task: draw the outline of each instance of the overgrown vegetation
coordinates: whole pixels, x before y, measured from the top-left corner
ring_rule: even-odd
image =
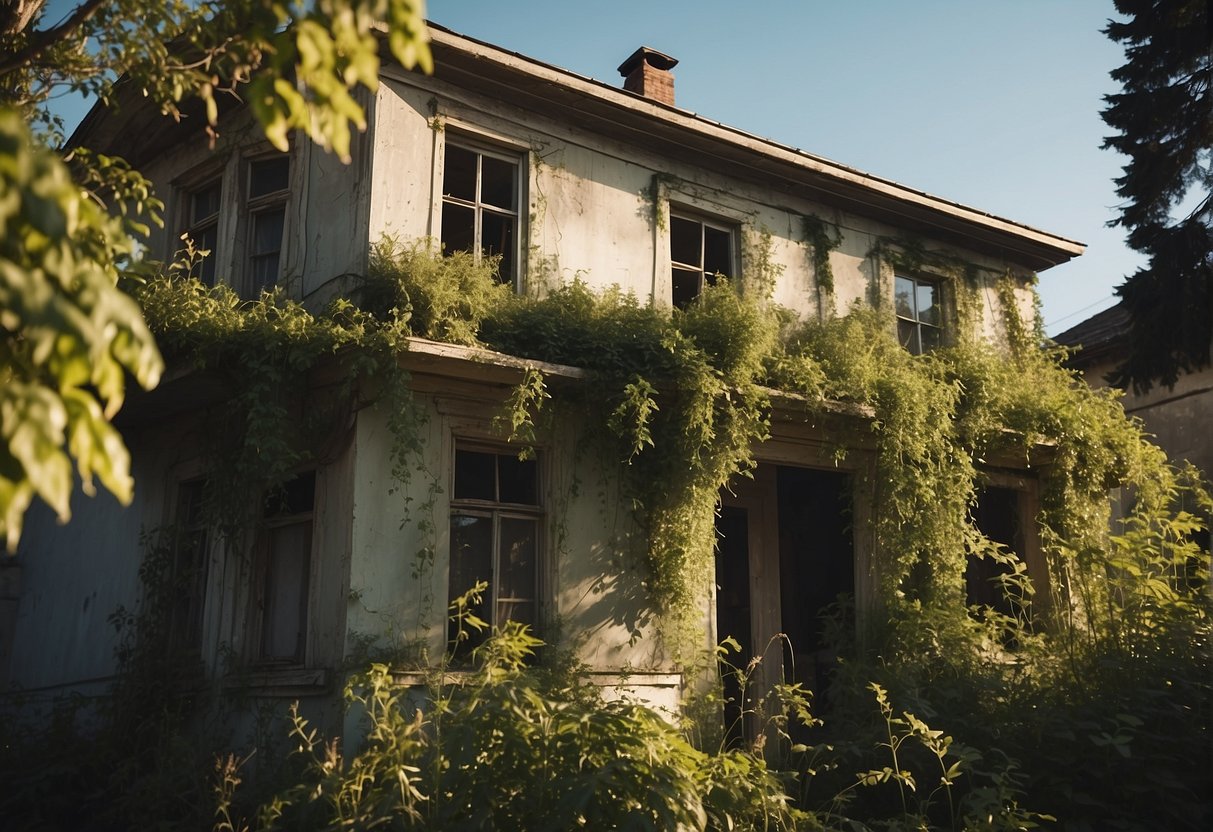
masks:
[[[753,448],[768,436],[772,390],[799,398],[807,420],[848,405],[856,414],[839,446],[872,456],[870,537],[879,613],[863,633],[839,626],[839,664],[824,709],[793,685],[744,707],[761,727],[741,749],[695,748],[679,731],[637,706],[598,703],[575,673],[553,676],[522,661],[533,640],[511,628],[488,642],[479,667],[454,688],[438,685],[420,712],[381,666],[353,683],[349,696],[370,720],[366,745],[340,753],[297,718],[293,735],[303,748],[293,784],[276,790],[258,816],[232,796],[241,772],[233,763],[222,771],[220,828],[239,828],[242,816],[264,828],[334,828],[388,819],[399,828],[559,828],[615,822],[623,828],[1020,829],[1058,821],[1070,828],[1202,828],[1213,812],[1208,796],[1210,698],[1208,558],[1193,541],[1211,507],[1193,472],[1173,470],[1111,396],[1078,384],[1021,324],[1004,350],[970,339],[920,357],[898,348],[885,311],[855,310],[840,319],[804,323],[721,280],[685,311],[657,311],[616,290],[598,294],[575,282],[532,300],[497,286],[491,266],[462,257],[443,259],[388,241],[374,251],[372,272],[356,303],[341,299],[317,316],[277,295],[249,302],[180,278],[154,280],[141,292],[147,316],[169,359],[231,372],[233,427],[221,427],[236,484],[254,473],[261,488],[299,463],[302,431],[333,432],[343,421],[308,397],[336,365],[329,403],[387,399],[402,478],[419,440],[406,378],[395,361],[410,335],[488,347],[526,358],[583,367],[592,381],[551,390],[531,371],[501,422],[518,438],[535,429],[534,405],[548,395],[580,414],[618,467],[644,545],[650,612],[686,664],[697,660],[689,640],[711,587],[715,505],[721,488],[753,466]],[[1034,586],[1020,563],[980,533],[971,517],[984,464],[1009,458],[1037,470],[1042,490],[1040,522],[1050,573],[1047,587]],[[965,609],[964,567],[971,556],[1002,559],[1010,611]],[[1133,497],[1117,535],[1109,535],[1108,488],[1131,484]]]

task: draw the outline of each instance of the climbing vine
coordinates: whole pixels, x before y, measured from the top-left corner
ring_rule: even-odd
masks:
[[[149,320],[169,355],[186,355],[199,369],[239,366],[229,379],[237,406],[224,408],[237,423],[229,432],[230,482],[272,482],[285,476],[316,443],[303,438],[336,430],[344,411],[309,399],[308,376],[327,361],[347,367],[332,402],[377,398],[388,400],[398,477],[407,479],[408,459],[420,453],[418,417],[396,357],[410,335],[487,347],[524,358],[582,367],[591,380],[549,391],[539,371],[528,372],[498,419],[502,434],[528,447],[536,442],[535,420],[547,401],[573,408],[615,461],[642,540],[651,608],[679,631],[690,632],[713,576],[714,509],[721,489],[753,468],[753,449],[770,435],[770,389],[798,394],[810,420],[840,401],[866,407],[872,418],[855,418],[842,448],[869,448],[873,461],[871,533],[874,571],[883,604],[963,605],[965,558],[988,544],[970,519],[985,464],[1006,457],[1040,472],[1043,533],[1051,545],[1054,588],[1076,586],[1073,571],[1100,549],[1107,513],[1106,488],[1128,479],[1158,482],[1164,463],[1110,395],[1076,384],[1054,355],[1031,347],[1032,335],[1019,317],[1011,280],[997,284],[1011,350],[984,344],[967,328],[954,346],[921,356],[909,355],[893,339],[889,310],[865,310],[820,322],[799,322],[760,292],[745,292],[721,279],[685,310],[660,311],[615,288],[597,292],[578,282],[556,288],[543,298],[521,298],[495,280],[494,263],[462,255],[436,259],[425,247],[386,240],[374,248],[366,285],[350,300],[339,300],[316,316],[278,294],[251,301],[177,277],[151,281],[141,295]],[[902,241],[882,246],[880,256],[898,268],[930,267],[972,290],[975,270]],[[1058,597],[1054,609],[1080,602]]]

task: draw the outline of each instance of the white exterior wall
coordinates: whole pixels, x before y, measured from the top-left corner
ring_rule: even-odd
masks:
[[[1017,277],[1021,311],[1029,325],[1034,312],[1028,274],[999,260],[910,235],[894,227],[735,179],[682,160],[659,156],[639,147],[622,144],[421,75],[410,74],[384,82],[376,100],[374,151],[370,200],[370,240],[387,233],[406,241],[437,236],[440,230],[443,154],[447,141],[472,141],[518,157],[524,187],[519,208],[523,291],[533,294],[578,279],[599,290],[615,285],[665,307],[670,304],[669,211],[696,214],[734,226],[743,282],[755,279],[756,260],[765,253],[775,282],[772,300],[806,318],[844,314],[855,305],[869,305],[877,295],[891,306],[893,268],[874,253],[880,245],[912,237],[944,260],[975,264],[982,282],[977,305],[977,334],[996,343],[1005,339],[995,282],[1010,269]],[[819,217],[842,232],[840,246],[829,254],[835,291],[822,302],[802,221],[805,216]],[[949,279],[947,271],[926,267],[917,276]]]

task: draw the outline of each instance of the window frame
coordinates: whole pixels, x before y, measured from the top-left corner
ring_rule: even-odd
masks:
[[[528,623],[533,633],[541,630],[544,610],[543,602],[546,522],[545,495],[546,472],[544,465],[545,456],[539,451],[528,461],[534,464],[535,485],[534,504],[503,501],[500,497],[500,476],[499,459],[504,458],[517,458],[520,448],[461,436],[453,436],[450,451],[451,468],[449,480],[448,567],[446,586],[448,604],[468,590],[451,584],[455,576],[455,542],[452,527],[455,516],[491,517],[490,568],[489,592],[481,604],[488,615],[480,615],[490,630],[512,619],[502,617],[501,603],[530,603],[532,619]],[[534,522],[534,547],[531,568],[531,598],[503,598],[500,593],[501,560],[503,553],[501,530],[502,520],[524,520]],[[494,500],[457,496],[458,455],[461,451],[494,455]],[[457,626],[448,622],[446,638],[448,652],[464,656],[483,641],[487,633],[472,632],[466,642],[457,645],[454,635]]]
[[[897,330],[896,337],[900,345],[913,355],[921,355],[945,345],[946,319],[944,300],[943,282],[933,277],[895,272],[893,283],[893,308]],[[938,323],[934,324],[922,319],[923,309],[919,308],[919,290],[928,287],[932,290],[934,299],[933,308],[937,309]],[[908,281],[912,286],[913,305],[910,310],[912,317],[903,316],[897,305],[898,289],[898,281]],[[934,333],[934,344],[924,345],[923,335],[924,330]],[[909,339],[903,339],[901,332],[903,323],[912,328]]]
[[[247,298],[257,298],[263,290],[270,290],[283,284],[284,253],[290,224],[289,210],[296,165],[291,151],[283,153],[275,151],[270,153],[258,152],[242,156],[240,163],[240,202],[238,207],[242,241],[240,256],[240,268],[241,295]],[[286,183],[284,187],[254,195],[253,190],[254,168],[262,163],[282,161],[286,166]],[[276,249],[272,251],[255,252],[257,219],[278,211],[282,213],[281,229]],[[271,256],[277,259],[277,270],[271,283],[258,278],[255,261]]]
[[[684,309],[702,294],[706,285],[715,285],[718,274],[730,280],[736,280],[740,275],[738,251],[739,226],[725,219],[690,210],[671,204],[669,211],[669,231],[670,301],[674,308]],[[694,264],[675,259],[674,225],[676,221],[694,223],[699,226],[699,262]],[[707,229],[726,234],[729,248],[727,259],[730,268],[728,272],[717,269],[709,274],[707,270],[708,249],[707,242]],[[679,302],[677,272],[697,275],[695,293],[683,302]]]
[[[320,494],[320,478],[318,469],[313,468],[295,473],[283,485],[302,477],[312,477],[312,502],[310,510],[269,515],[265,502],[271,498],[272,492],[262,494],[263,507],[256,535],[254,565],[252,580],[252,615],[247,654],[251,664],[264,667],[301,667],[309,665],[311,650],[310,628],[314,605],[312,598],[315,581],[314,574],[318,560],[316,520],[319,513],[317,505]],[[299,590],[298,631],[294,653],[287,655],[271,655],[267,649],[270,621],[275,612],[271,607],[274,598],[270,585],[274,578],[274,535],[281,529],[307,525],[306,546]]]
[[[464,133],[457,133],[443,141],[441,157],[435,167],[437,181],[436,200],[438,211],[436,237],[443,249],[443,255],[467,249],[455,249],[448,253],[442,240],[448,205],[471,210],[473,214],[472,241],[471,252],[479,263],[484,257],[483,219],[485,213],[512,220],[513,236],[509,262],[512,267],[512,274],[504,275],[498,270],[499,283],[512,286],[517,291],[521,290],[523,269],[522,244],[526,178],[525,151],[471,137]],[[483,160],[486,156],[513,166],[513,209],[509,210],[483,201]],[[446,194],[447,172],[446,166],[448,151],[453,148],[476,154],[476,175],[474,199],[470,200]],[[503,255],[500,262],[508,262]]]

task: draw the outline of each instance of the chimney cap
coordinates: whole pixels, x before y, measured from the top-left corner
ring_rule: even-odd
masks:
[[[641,46],[618,67],[618,72],[623,76],[627,76],[643,62],[648,64],[659,70],[670,70],[678,64],[678,60],[670,56],[646,46]]]

